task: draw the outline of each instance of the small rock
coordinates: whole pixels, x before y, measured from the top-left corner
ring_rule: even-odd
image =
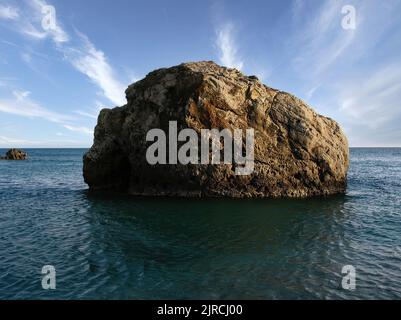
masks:
[[[0,157],[1,160],[26,160],[28,157],[27,153],[21,150],[17,149],[9,149],[4,157]]]

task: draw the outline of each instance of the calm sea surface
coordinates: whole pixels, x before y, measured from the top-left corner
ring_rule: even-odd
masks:
[[[90,195],[82,177],[82,159],[85,149],[27,149],[31,159],[20,162],[0,161],[0,299],[72,299],[265,299],[401,299],[401,149],[359,149],[352,149],[348,191],[346,195],[302,200],[243,200],[145,199],[120,196]],[[356,269],[356,288],[353,292],[341,289],[342,269],[343,265],[353,265]],[[41,284],[41,270],[43,265],[53,265],[56,269],[56,290],[43,290]]]

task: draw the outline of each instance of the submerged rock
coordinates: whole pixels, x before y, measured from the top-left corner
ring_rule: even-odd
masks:
[[[126,91],[127,105],[111,109],[103,109],[100,113],[95,131],[94,144],[84,157],[84,178],[91,190],[107,190],[120,191],[137,195],[244,197],[304,197],[318,195],[326,195],[345,192],[349,159],[348,142],[338,124],[330,118],[319,115],[294,95],[265,86],[254,76],[249,77],[234,69],[222,67],[212,62],[194,62],[151,72],[142,80],[130,85]],[[235,175],[235,164],[162,164],[150,165],[146,159],[146,151],[151,143],[146,141],[147,132],[153,128],[159,128],[168,133],[169,121],[177,121],[178,129],[191,128],[199,134],[201,129],[254,129],[254,171],[248,175]]]
[[[9,149],[4,157],[0,157],[1,160],[26,160],[28,157],[27,153],[21,150],[17,149]]]

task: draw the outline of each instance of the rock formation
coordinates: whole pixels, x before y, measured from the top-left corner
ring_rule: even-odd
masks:
[[[1,160],[26,160],[28,157],[27,153],[21,150],[17,149],[9,149],[4,157],[0,157]]]
[[[318,195],[326,195],[345,192],[349,159],[348,142],[338,124],[330,118],[319,115],[299,99],[288,93],[265,86],[254,76],[246,76],[237,70],[223,67],[211,62],[194,62],[157,70],[150,73],[143,79],[129,86],[126,92],[127,104],[113,109],[104,109],[100,112],[95,130],[94,144],[84,157],[84,178],[91,190],[105,190],[120,191],[135,195],[195,196],[204,197],[302,197]],[[254,129],[255,142],[254,153],[254,172],[249,175],[234,175],[234,165],[228,164],[175,164],[163,164],[149,165],[145,156],[147,148],[151,143],[144,138],[151,128],[159,128],[167,132],[171,120],[177,121],[178,129],[193,128],[199,133],[201,129]]]

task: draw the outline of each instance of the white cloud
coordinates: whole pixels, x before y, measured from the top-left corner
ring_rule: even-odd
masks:
[[[359,26],[359,22],[357,18],[357,26],[356,30],[344,30],[341,26],[341,21],[343,17],[341,11],[342,5],[341,1],[328,0],[321,5],[313,5],[316,7],[315,12],[309,10],[299,1],[295,1],[293,7],[293,12],[297,12],[293,18],[296,23],[300,14],[307,14],[309,18],[304,26],[300,28],[297,23],[298,30],[291,42],[297,55],[291,59],[296,70],[303,73],[307,70],[307,74],[312,77],[317,77],[323,73],[337,61],[347,50],[352,45]]]
[[[53,122],[58,123],[62,123],[68,121],[73,120],[73,117],[58,113],[44,108],[34,101],[29,98],[30,91],[19,91],[15,90],[11,93],[16,97],[13,99],[6,99],[0,100],[0,112],[4,112],[6,113],[13,114],[25,117],[36,118],[41,118]]]
[[[400,0],[386,0],[386,6],[379,6],[373,1],[355,1],[354,5],[356,12],[356,29],[344,30],[341,25],[344,15],[341,11],[343,6],[349,4],[346,0],[330,0],[317,4],[304,2],[300,7],[301,0],[293,1],[293,11],[297,12],[297,16],[302,16],[308,18],[304,24],[297,21],[297,17],[294,18],[295,35],[288,42],[293,52],[292,60],[294,69],[305,78],[313,79],[314,82],[321,82],[329,72],[338,70],[340,64],[347,64],[354,69],[353,63],[357,63],[359,59],[375,52],[374,47],[396,28],[397,16],[391,13],[398,10]]]
[[[318,85],[311,88],[311,89],[306,92],[306,98],[309,99],[313,96],[315,92],[319,89],[320,85]]]
[[[35,22],[40,23],[41,29],[40,31],[31,24],[27,24],[26,28],[25,33],[34,37],[42,38],[45,37],[50,36],[55,43],[59,44],[70,41],[69,35],[64,30],[61,25],[59,20],[57,18],[57,13],[54,8],[54,10],[56,22],[54,28],[48,28],[44,29],[42,26],[42,21],[45,16],[44,14],[50,14],[46,9],[50,7],[46,1],[40,0],[31,0],[30,4],[34,11],[34,17]]]
[[[292,23],[295,33],[287,42],[288,46],[293,49],[288,54],[293,57],[291,72],[295,72],[307,99],[313,99],[314,106],[319,112],[323,111],[341,123],[346,130],[351,145],[400,145],[396,137],[400,137],[399,123],[401,119],[401,70],[399,57],[393,55],[399,48],[399,42],[396,38],[395,30],[399,30],[399,17],[394,13],[399,11],[401,2],[397,0],[388,0],[385,5],[379,5],[373,1],[351,1],[356,10],[356,30],[344,30],[341,25],[344,15],[341,11],[343,5],[351,4],[345,0],[337,1],[331,0],[317,4],[304,1],[298,0],[294,2],[294,14]]]
[[[52,122],[59,124],[64,128],[69,130],[75,132],[81,133],[87,135],[93,135],[93,130],[84,126],[78,126],[74,124],[78,119],[75,117],[60,113],[52,111],[41,106],[37,103],[29,98],[31,92],[20,90],[13,90],[12,94],[14,98],[0,100],[0,112],[31,118],[40,118]],[[13,142],[12,140],[7,142]]]
[[[22,144],[31,143],[34,141],[24,139],[12,138],[5,136],[0,136],[0,145],[9,144]]]
[[[42,22],[48,12],[46,8],[52,7],[48,3],[42,0],[32,0],[25,2],[30,6],[21,11],[18,7],[0,6],[0,18],[12,20],[12,23],[7,27],[33,39],[40,40],[49,37],[57,44],[64,43],[69,41],[69,37],[62,27],[60,23],[57,19],[57,15],[55,11],[55,26],[52,28],[45,28],[42,26]]]
[[[22,101],[22,102],[30,95],[30,91],[24,91],[14,90],[12,93],[15,97],[17,100],[18,101]]]
[[[90,113],[85,111],[78,110],[76,111],[75,112],[75,113],[80,115],[86,117],[94,119],[97,119],[97,115],[95,114]]]
[[[46,31],[44,36],[50,35],[53,41],[57,44],[59,49],[76,70],[87,76],[93,83],[100,87],[104,96],[117,105],[121,105],[125,103],[125,86],[120,83],[117,79],[112,68],[108,62],[106,57],[103,51],[97,49],[87,36],[81,33],[77,32],[79,45],[63,45],[65,41],[69,43],[70,37],[63,29],[57,20],[56,28]],[[42,11],[49,4],[42,0],[32,0],[32,6],[36,11],[38,16],[43,17]],[[40,38],[43,37],[43,32],[38,32],[33,27],[25,32],[28,32],[34,37]]]
[[[104,107],[105,109],[105,104],[102,102],[98,100],[95,100],[94,103],[93,110],[97,113],[99,113]]]
[[[58,51],[62,53],[68,62],[78,71],[86,76],[96,85],[102,90],[102,94],[112,102],[117,105],[121,105],[125,104],[125,93],[126,86],[121,83],[117,78],[113,69],[107,60],[107,58],[103,51],[97,49],[87,36],[81,33],[77,32],[77,39],[72,39],[68,33],[63,28],[59,19],[56,19],[56,27],[45,30],[42,26],[42,20],[44,17],[45,8],[50,5],[45,0],[30,0],[29,4],[32,10],[26,10],[28,13],[21,17],[18,22],[12,25],[13,29],[28,36],[33,39],[40,40],[50,38],[55,44]],[[26,52],[21,54],[21,58],[29,65],[32,57]]]
[[[93,130],[89,128],[85,127],[81,127],[68,125],[64,125],[63,127],[71,131],[78,132],[86,134],[93,135]]]
[[[350,120],[362,124],[367,125],[374,129],[384,125],[396,119],[401,116],[400,102],[401,100],[401,67],[398,63],[380,68],[368,75],[360,76],[365,80],[353,79],[342,88],[340,102],[340,111],[350,117]]]
[[[216,45],[219,51],[219,58],[220,62],[225,66],[235,68],[239,70],[243,69],[243,60],[239,57],[238,52],[237,45],[236,45],[233,33],[234,33],[234,25],[231,23],[227,23],[220,26],[216,31],[217,35],[216,41]]]
[[[19,11],[17,8],[9,6],[6,6],[0,5],[0,19],[15,20],[17,20],[19,17]]]
[[[18,30],[23,34],[30,37],[30,38],[37,39],[44,39],[46,38],[48,34],[44,31],[39,29],[33,25],[30,21],[24,21],[20,26]]]
[[[121,105],[125,104],[125,86],[116,78],[115,73],[111,66],[110,66],[104,53],[100,50],[96,49],[94,45],[89,40],[85,35],[79,33],[79,36],[83,44],[81,47],[71,47],[64,50],[65,57],[77,70],[84,74],[94,83],[101,88],[104,95],[107,98],[116,105]]]
[[[41,24],[43,17],[43,9],[49,4],[43,0],[33,0],[28,2],[31,10],[24,10],[23,15],[19,16],[18,23],[14,21],[5,25],[9,28],[25,35],[34,40],[41,40],[50,39],[56,46],[57,51],[62,54],[67,62],[78,71],[87,77],[97,86],[102,90],[102,94],[109,100],[117,105],[121,105],[125,103],[125,86],[116,78],[114,70],[108,62],[104,52],[96,48],[86,35],[76,32],[77,37],[73,38],[62,28],[60,21],[56,20],[56,28],[48,30],[44,29]],[[12,90],[12,97],[0,99],[0,112],[7,113],[30,118],[39,118],[59,124],[65,129],[70,131],[86,135],[93,135],[93,130],[85,126],[77,123],[78,120],[84,121],[76,117],[53,111],[30,99],[30,91]],[[7,138],[3,137],[0,139],[1,145],[12,145],[16,144],[23,145],[57,145],[57,140],[52,144],[50,140],[46,142],[40,141],[31,141]],[[25,48],[20,54],[22,60],[30,66],[32,66],[32,59],[35,52],[27,51]],[[96,119],[97,106],[96,110],[90,111],[78,110],[75,113],[88,118]],[[63,140],[64,145],[76,145],[78,142]],[[55,135],[61,137],[60,133],[64,135],[61,131]],[[7,11],[7,16],[11,16],[10,11]],[[16,47],[13,43],[5,43]],[[104,104],[97,101],[96,105]],[[1,85],[5,84],[1,81]]]

